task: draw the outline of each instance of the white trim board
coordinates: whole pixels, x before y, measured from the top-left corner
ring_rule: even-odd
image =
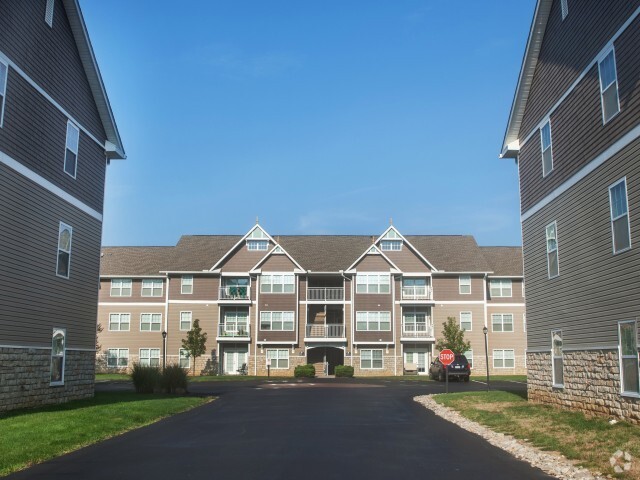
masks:
[[[125,307],[141,306],[152,307],[164,307],[167,302],[161,302],[99,302],[98,305],[101,306],[116,307],[120,306]]]
[[[3,152],[0,152],[0,163],[5,165],[61,199],[102,223],[103,218],[102,214],[97,211],[46,179],[28,168],[26,166],[12,158]]]
[[[522,223],[532,216],[586,177],[634,141],[640,136],[640,125],[638,125],[631,130],[573,175],[520,216]]]

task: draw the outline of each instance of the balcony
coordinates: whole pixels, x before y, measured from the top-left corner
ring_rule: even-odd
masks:
[[[344,287],[309,287],[307,290],[307,301],[342,301],[344,298]]]
[[[316,324],[306,325],[306,333],[305,340],[308,341],[319,340],[334,339],[345,340],[345,329],[343,324],[332,324],[326,325]]]
[[[434,328],[432,324],[427,324],[421,323],[415,324],[403,324],[402,327],[401,340],[430,340],[434,339]]]
[[[219,292],[219,300],[234,301],[249,301],[251,297],[250,296],[250,286],[239,285],[233,285],[231,286],[224,286],[220,287]]]
[[[219,324],[218,329],[217,341],[227,341],[231,340],[244,341],[249,341],[250,337],[250,327],[248,323],[246,324],[240,323],[238,324],[234,323],[229,324]]]
[[[432,300],[432,287],[427,285],[428,286],[402,286],[402,300],[420,300],[424,301],[428,300]]]

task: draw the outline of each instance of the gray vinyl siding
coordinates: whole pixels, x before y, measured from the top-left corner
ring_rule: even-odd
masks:
[[[553,4],[545,31],[544,37],[520,133],[521,139],[530,132],[557,101],[640,4],[640,0],[624,0],[612,1],[590,0],[570,1],[569,14],[563,22],[561,17],[560,1],[556,0]]]
[[[81,131],[79,142],[76,179],[64,172],[67,118],[44,97],[38,93],[21,77],[14,70],[9,69],[3,126],[0,130],[0,150],[38,174],[99,212],[102,212],[103,205],[106,164],[104,148],[97,144]]]
[[[78,121],[103,142],[105,134],[89,85],[62,2],[55,0],[53,28],[49,27],[44,20],[45,0],[3,0],[0,4],[0,50],[14,62]]]
[[[93,348],[95,344],[95,321],[97,313],[97,304],[101,226],[100,222],[85,214],[0,163],[0,223],[3,227],[0,231],[0,291],[0,344],[50,346],[53,327],[67,327],[67,344],[69,348]],[[58,232],[60,220],[73,227],[70,279],[56,277]]]
[[[617,140],[637,125],[637,113],[640,108],[640,90],[636,81],[640,75],[640,63],[636,60],[640,52],[640,17],[638,17],[615,42],[616,63],[618,78],[620,113],[603,126],[598,66],[594,65],[568,97],[564,100],[551,117],[551,125],[553,145],[553,171],[543,178],[541,156],[540,135],[537,131],[523,146],[519,156],[522,206],[522,212],[524,213]],[[534,101],[530,99],[527,110],[536,108]],[[522,130],[523,137],[529,131]]]
[[[617,321],[640,318],[640,290],[638,280],[640,265],[640,219],[638,215],[640,203],[640,164],[636,161],[640,155],[640,139],[636,141],[557,199],[523,222],[524,257],[527,303],[528,349],[550,349],[550,330],[559,328],[563,330],[564,348],[609,347],[617,344]],[[627,180],[632,249],[613,256],[608,187],[625,175]],[[560,276],[548,280],[547,269],[545,227],[553,221],[557,222]]]

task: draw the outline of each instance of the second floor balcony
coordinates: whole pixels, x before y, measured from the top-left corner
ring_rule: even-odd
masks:
[[[424,285],[420,286],[402,286],[402,300],[415,300],[419,301],[422,300],[424,301],[433,299],[432,291],[432,287],[429,285]]]
[[[345,329],[344,325],[340,324],[312,324],[306,326],[306,334],[305,336],[307,340],[312,339],[341,339],[345,338]]]
[[[433,324],[429,323],[403,323],[401,337],[404,339],[434,339],[434,328]]]
[[[344,298],[344,287],[309,287],[307,290],[307,301],[342,301]]]
[[[232,285],[228,286],[224,286],[220,287],[219,292],[219,299],[227,301],[246,301],[250,300],[251,296],[250,290],[250,286],[246,285]]]
[[[223,323],[218,326],[218,340],[250,340],[250,325],[247,323]]]

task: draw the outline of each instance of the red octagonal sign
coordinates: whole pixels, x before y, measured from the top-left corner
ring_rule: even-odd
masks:
[[[446,349],[442,351],[441,351],[439,355],[439,358],[440,362],[446,366],[450,365],[454,360],[455,359],[455,355],[450,349]]]

